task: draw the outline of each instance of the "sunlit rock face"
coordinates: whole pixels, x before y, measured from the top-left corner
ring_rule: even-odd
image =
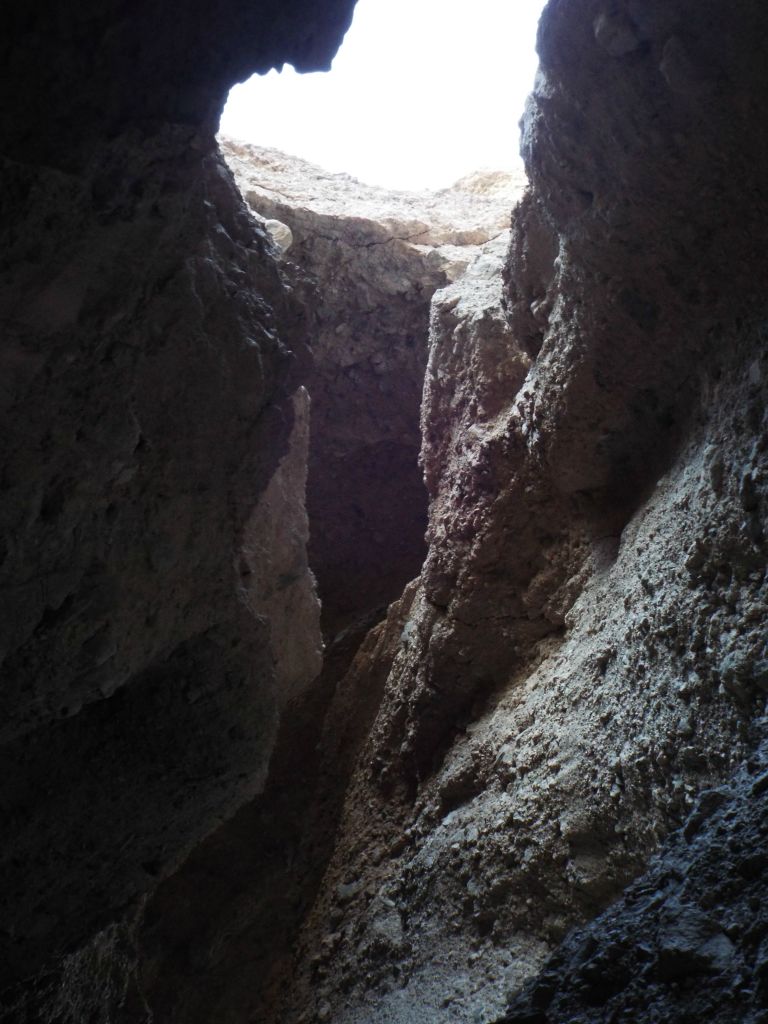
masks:
[[[262,787],[282,705],[319,671],[319,607],[307,567],[304,498],[307,401],[295,393],[308,365],[304,314],[287,287],[267,235],[250,217],[216,148],[213,131],[227,88],[239,75],[294,57],[306,67],[326,67],[350,18],[352,3],[309,6],[231,3],[174,5],[71,4],[53,11],[3,9],[2,208],[2,464],[0,470],[0,663],[3,838],[0,877],[0,988],[9,1019],[102,1020],[127,998],[131,924],[141,899],[193,846]]]
[[[434,193],[388,192],[275,151],[224,140],[221,148],[251,209],[262,218],[286,257],[286,272],[296,265],[315,289],[305,300],[318,317],[310,338],[315,367],[311,382],[311,439],[307,501],[311,524],[310,561],[319,583],[325,631],[330,637],[397,598],[408,581],[418,574],[424,559],[427,497],[418,460],[420,445],[419,414],[426,360],[430,301],[435,290],[462,273],[484,244],[507,230],[511,205],[522,191],[522,176],[491,172],[458,182],[455,187]]]

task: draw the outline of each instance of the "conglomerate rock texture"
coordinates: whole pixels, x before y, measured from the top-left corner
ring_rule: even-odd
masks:
[[[768,13],[758,0],[550,0],[539,27],[540,72],[522,124],[530,189],[513,214],[511,239],[487,240],[471,262],[439,249],[421,219],[406,242],[399,225],[367,225],[362,236],[408,261],[423,289],[396,284],[398,265],[354,248],[360,210],[314,210],[246,188],[263,221],[248,215],[210,134],[228,81],[281,59],[327,63],[351,6],[187,2],[181,10],[85,4],[69,18],[39,9],[0,15],[15,103],[3,108],[3,417],[8,446],[2,466],[3,727],[0,1015],[9,1021],[187,1024],[432,1024],[436,1021],[534,1023],[765,1022],[765,745],[768,452],[767,254],[768,89],[762,56]],[[301,495],[317,429],[320,460],[372,440],[369,408],[385,416],[387,374],[419,369],[385,314],[404,297],[415,322],[432,296],[421,415],[421,463],[429,499],[427,553],[420,573],[365,636],[394,583],[364,578],[383,556],[373,532],[362,527],[348,556],[336,553],[325,500],[315,499],[328,548],[316,547],[331,633],[358,619],[329,649],[319,678],[319,614],[307,565]],[[321,217],[348,218],[336,235],[315,236]],[[385,321],[380,336],[362,316],[367,307]],[[346,572],[362,603],[344,605]],[[405,406],[387,443],[402,443]],[[333,419],[345,403],[362,423]],[[264,175],[280,159],[261,155]]]
[[[630,886],[620,901],[588,927],[571,935],[539,974],[516,998],[502,1019],[505,1024],[546,1024],[557,1021],[585,1023],[645,1021],[730,1024],[763,1024],[768,1017],[768,920],[765,903],[766,837],[768,833],[768,751],[765,740],[726,786],[703,790],[684,828],[665,845],[662,855],[654,858],[647,873]],[[764,736],[765,720],[759,730]]]

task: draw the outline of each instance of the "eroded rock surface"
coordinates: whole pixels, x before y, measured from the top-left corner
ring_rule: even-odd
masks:
[[[670,838],[645,874],[628,888],[621,901],[587,928],[573,933],[532,982],[517,996],[503,1020],[504,1024],[546,1024],[644,1020],[757,1024],[765,1019],[768,973],[768,923],[765,912],[765,887],[768,775],[765,741],[725,786],[703,790],[683,828]],[[758,735],[766,729],[764,721],[758,723]]]
[[[363,184],[347,175],[332,174],[303,160],[270,150],[223,139],[223,151],[251,208],[262,218],[289,262],[298,265],[314,284],[316,292],[305,300],[317,309],[318,323],[311,340],[316,369],[309,388],[313,402],[307,502],[311,522],[310,561],[319,581],[325,629],[330,636],[398,597],[406,583],[418,573],[424,560],[427,499],[418,462],[420,444],[419,415],[426,359],[430,300],[435,290],[461,274],[483,245],[507,232],[512,204],[522,191],[522,176],[495,172],[470,176],[452,188],[432,193],[391,192]]]
[[[538,33],[541,68],[522,131],[531,188],[516,210],[509,247],[491,224],[455,225],[438,211],[466,201],[444,193],[426,213],[405,196],[371,216],[381,197],[312,169],[304,192],[297,164],[263,153],[256,181],[242,186],[263,222],[248,215],[211,139],[215,110],[234,75],[284,59],[327,62],[350,6],[219,5],[221,41],[211,50],[206,4],[119,19],[112,3],[38,25],[44,14],[3,13],[8,73],[30,88],[4,110],[9,142],[3,164],[3,424],[9,442],[0,476],[3,736],[0,1013],[9,1022],[364,1024],[700,1020],[763,1022],[765,997],[764,846],[766,649],[768,452],[765,275],[766,88],[761,51],[768,15],[758,0],[725,7],[715,0],[551,0]],[[318,521],[329,520],[322,460],[337,493],[358,488],[380,438],[387,472],[415,453],[416,373],[426,361],[420,456],[430,502],[424,568],[366,637],[360,621],[332,647],[315,688],[320,634],[304,549],[303,489],[309,342],[315,342],[318,462],[308,470]],[[396,576],[378,580],[383,542],[347,521],[344,556],[331,523],[312,540],[334,632],[393,594]],[[428,345],[419,360],[402,342],[434,287]],[[401,586],[416,549],[402,558],[383,517]],[[481,207],[494,182],[464,182]],[[338,580],[355,583],[358,605],[343,605]],[[399,374],[409,387],[407,401],[393,398]]]
[[[766,595],[761,538],[740,497],[743,474],[761,476],[753,438],[733,429],[734,408],[763,409],[765,372],[761,331],[742,343],[694,418],[692,436],[621,533],[594,537],[572,586],[576,595],[560,629],[522,650],[531,660],[520,669],[519,628],[535,629],[526,618],[521,626],[496,603],[480,623],[452,625],[419,584],[390,614],[374,657],[359,656],[342,688],[363,693],[369,676],[389,670],[381,707],[348,793],[335,857],[306,930],[299,963],[318,950],[294,1004],[296,1020],[311,998],[324,997],[335,1021],[386,1021],[490,1018],[576,921],[588,919],[620,893],[668,832],[684,820],[699,790],[726,777],[751,748],[750,713],[762,704]],[[491,657],[499,672],[507,661],[510,676],[491,690],[481,675]],[[463,644],[451,659],[455,634],[461,627]],[[479,653],[471,644],[472,634],[485,638]],[[462,309],[448,290],[452,315]],[[498,428],[484,436],[494,444]]]
[[[243,535],[250,515],[277,465],[293,417],[287,345],[278,336],[278,319],[300,326],[263,239],[241,208],[228,172],[215,154],[181,160],[190,135],[172,131],[138,149],[118,142],[107,157],[123,190],[91,210],[92,180],[14,165],[5,168],[28,197],[15,226],[32,221],[12,242],[3,290],[8,372],[4,418],[9,444],[3,469],[2,515],[5,543],[3,567],[3,802],[10,831],[3,853],[4,971],[28,973],[43,951],[65,950],[166,873],[218,821],[261,787],[276,725],[279,699],[268,620],[257,618],[243,600]],[[239,278],[247,287],[231,302],[231,282]],[[291,638],[303,648],[319,641],[310,634]],[[137,196],[132,182],[144,179],[144,192]],[[41,228],[63,216],[57,231]]]
[[[161,887],[150,904],[140,941],[143,953],[142,984],[150,1003],[166,1021],[272,1019],[280,1010],[285,973],[298,926],[314,899],[333,846],[347,779],[376,713],[386,672],[367,673],[362,687],[338,685],[355,654],[366,665],[379,642],[377,629],[365,634],[383,613],[381,603],[399,592],[421,565],[426,497],[418,464],[419,404],[425,369],[429,297],[446,278],[447,260],[458,274],[476,254],[502,252],[508,237],[509,179],[502,175],[479,175],[458,186],[449,211],[431,213],[435,196],[395,194],[354,184],[361,191],[355,200],[349,178],[331,175],[290,156],[229,143],[224,149],[250,202],[258,207],[260,192],[291,191],[281,206],[261,206],[269,231],[282,224],[292,237],[284,267],[309,306],[318,306],[319,329],[313,340],[316,370],[308,385],[311,394],[309,515],[315,540],[309,549],[324,597],[326,629],[347,626],[327,649],[323,673],[308,693],[295,699],[285,713],[266,791],[195,851],[181,871]],[[421,243],[407,242],[404,218],[423,217]],[[232,960],[247,960],[251,969],[233,977]],[[502,195],[478,201],[475,193],[490,189]],[[206,900],[195,899],[203,887],[212,893]],[[483,242],[497,228],[500,239]]]

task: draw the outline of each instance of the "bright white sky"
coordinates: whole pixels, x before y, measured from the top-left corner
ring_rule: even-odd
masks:
[[[468,172],[484,168],[507,169],[518,166],[518,122],[536,70],[535,35],[543,0],[358,0],[352,25],[328,73],[298,75],[291,67],[254,78],[232,89],[220,122],[223,135],[283,150],[334,171],[345,171],[368,183],[398,189],[443,188]]]

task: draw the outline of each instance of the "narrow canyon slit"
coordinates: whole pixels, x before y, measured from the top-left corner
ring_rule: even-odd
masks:
[[[324,633],[329,640],[343,630],[375,620],[419,573],[426,553],[427,493],[419,460],[421,444],[420,411],[427,360],[431,301],[436,292],[460,277],[472,262],[493,250],[500,276],[500,255],[508,244],[510,209],[523,190],[523,173],[488,172],[469,175],[451,188],[431,193],[388,192],[324,170],[285,154],[223,139],[221,148],[250,207],[276,242],[284,272],[296,293],[302,294],[314,366],[307,385],[311,399],[307,505],[310,526],[309,563],[317,578],[322,605]]]
[[[362,0],[330,72],[300,77],[290,68],[234,88],[223,114],[220,140],[223,153],[251,210],[271,233],[293,288],[302,293],[315,369],[308,385],[311,401],[307,507],[310,525],[309,562],[317,580],[326,640],[353,626],[370,625],[418,574],[426,554],[427,498],[419,457],[421,445],[420,408],[427,360],[430,306],[434,292],[455,280],[491,240],[499,253],[507,240],[511,209],[522,193],[525,177],[515,149],[496,132],[494,107],[477,101],[503,86],[521,112],[535,68],[534,36],[541,0],[518,4],[516,11],[498,0],[482,0],[472,18],[431,0],[415,11],[406,4]],[[438,101],[435,85],[443,74],[450,85],[450,102]],[[517,39],[512,65],[504,62],[504,37]],[[466,121],[464,147],[453,145],[452,128]],[[398,69],[392,68],[387,54],[394,47],[399,52]],[[301,158],[326,159],[336,173]],[[272,140],[291,149],[263,149]]]
[[[543,11],[520,0],[228,0],[149,4],[63,0],[57,12],[1,5],[0,211],[0,750],[0,1024],[734,1024],[765,1024],[768,1001],[768,642],[768,256],[768,90],[762,48],[768,26],[764,0],[550,0]],[[513,156],[519,142],[526,171],[480,152],[485,141]],[[273,91],[284,63],[284,84],[298,105],[280,108]],[[526,59],[537,19],[538,72]],[[363,29],[373,49],[353,57]]]

